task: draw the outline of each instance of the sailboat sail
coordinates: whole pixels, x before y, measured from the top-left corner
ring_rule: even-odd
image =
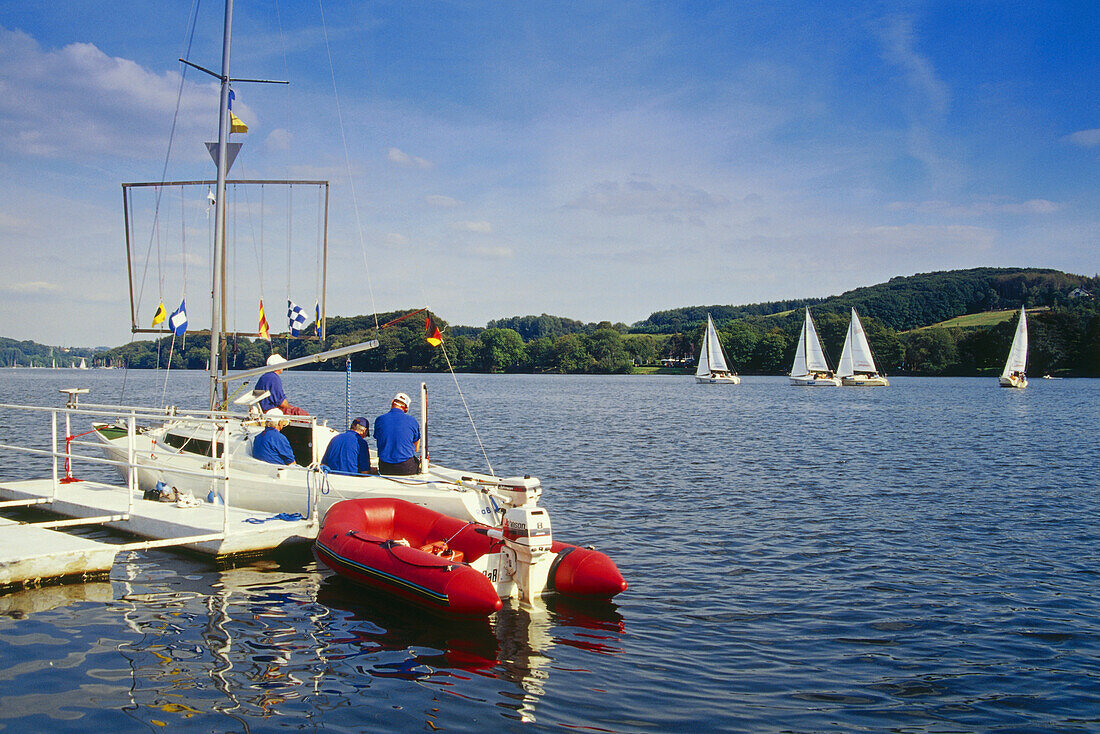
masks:
[[[851,320],[838,367],[837,374],[841,377],[849,377],[857,373],[877,374],[877,369],[874,362],[866,335],[855,309],[853,307],[851,315]]]
[[[1001,376],[1007,378],[1013,373],[1025,373],[1028,349],[1028,335],[1025,309],[1021,307],[1020,316],[1008,358]]]
[[[794,365],[791,374],[796,375],[806,374],[810,372],[829,372],[830,370],[808,309],[807,308],[802,332],[799,342]]]
[[[708,313],[708,320],[696,372],[696,376],[706,376],[714,372],[730,372],[712,319]]]

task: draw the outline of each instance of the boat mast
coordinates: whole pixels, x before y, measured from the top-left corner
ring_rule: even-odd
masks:
[[[212,262],[212,302],[210,359],[209,363],[210,377],[209,408],[213,411],[219,402],[217,393],[218,373],[220,366],[219,352],[223,335],[221,314],[224,286],[223,270],[222,266],[224,258],[225,187],[227,163],[228,111],[230,50],[233,0],[226,0],[220,85],[219,125],[217,147],[217,168],[214,247]]]

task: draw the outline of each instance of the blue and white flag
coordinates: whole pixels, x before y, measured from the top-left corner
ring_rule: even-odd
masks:
[[[318,330],[321,326],[321,313],[319,303],[319,301],[315,301],[315,319],[314,323]]]
[[[288,299],[288,314],[289,326],[292,336],[298,337],[305,328],[308,322],[308,317],[303,309]]]
[[[180,307],[170,315],[168,320],[170,328],[176,336],[183,336],[187,329],[188,322],[185,305],[185,300],[181,300]]]

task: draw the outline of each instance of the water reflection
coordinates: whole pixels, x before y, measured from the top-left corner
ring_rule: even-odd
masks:
[[[27,719],[40,725],[63,718],[90,721],[109,708],[145,725],[248,729],[277,721],[272,716],[322,716],[329,723],[369,716],[403,728],[429,718],[438,726],[460,727],[488,703],[497,717],[535,722],[548,680],[562,663],[554,648],[579,650],[583,656],[618,654],[625,624],[614,603],[588,605],[558,598],[533,607],[508,606],[486,620],[452,620],[403,602],[374,595],[336,576],[324,577],[313,563],[265,561],[235,568],[213,569],[199,560],[162,552],[121,556],[109,582],[28,589],[0,597],[0,614],[15,624],[34,624],[34,638],[51,644],[35,646],[36,669],[73,662],[60,697],[0,698],[0,719]],[[23,627],[8,628],[9,645],[16,643]],[[437,697],[445,693],[448,704],[440,711]],[[20,670],[10,668],[17,688]]]

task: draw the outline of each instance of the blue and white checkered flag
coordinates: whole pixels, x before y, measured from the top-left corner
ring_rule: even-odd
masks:
[[[185,306],[185,300],[181,300],[180,307],[170,315],[168,320],[170,328],[174,332],[175,336],[183,336],[186,331],[188,322]]]
[[[309,320],[304,310],[299,306],[288,300],[288,314],[289,326],[292,336],[298,337],[305,328]]]

